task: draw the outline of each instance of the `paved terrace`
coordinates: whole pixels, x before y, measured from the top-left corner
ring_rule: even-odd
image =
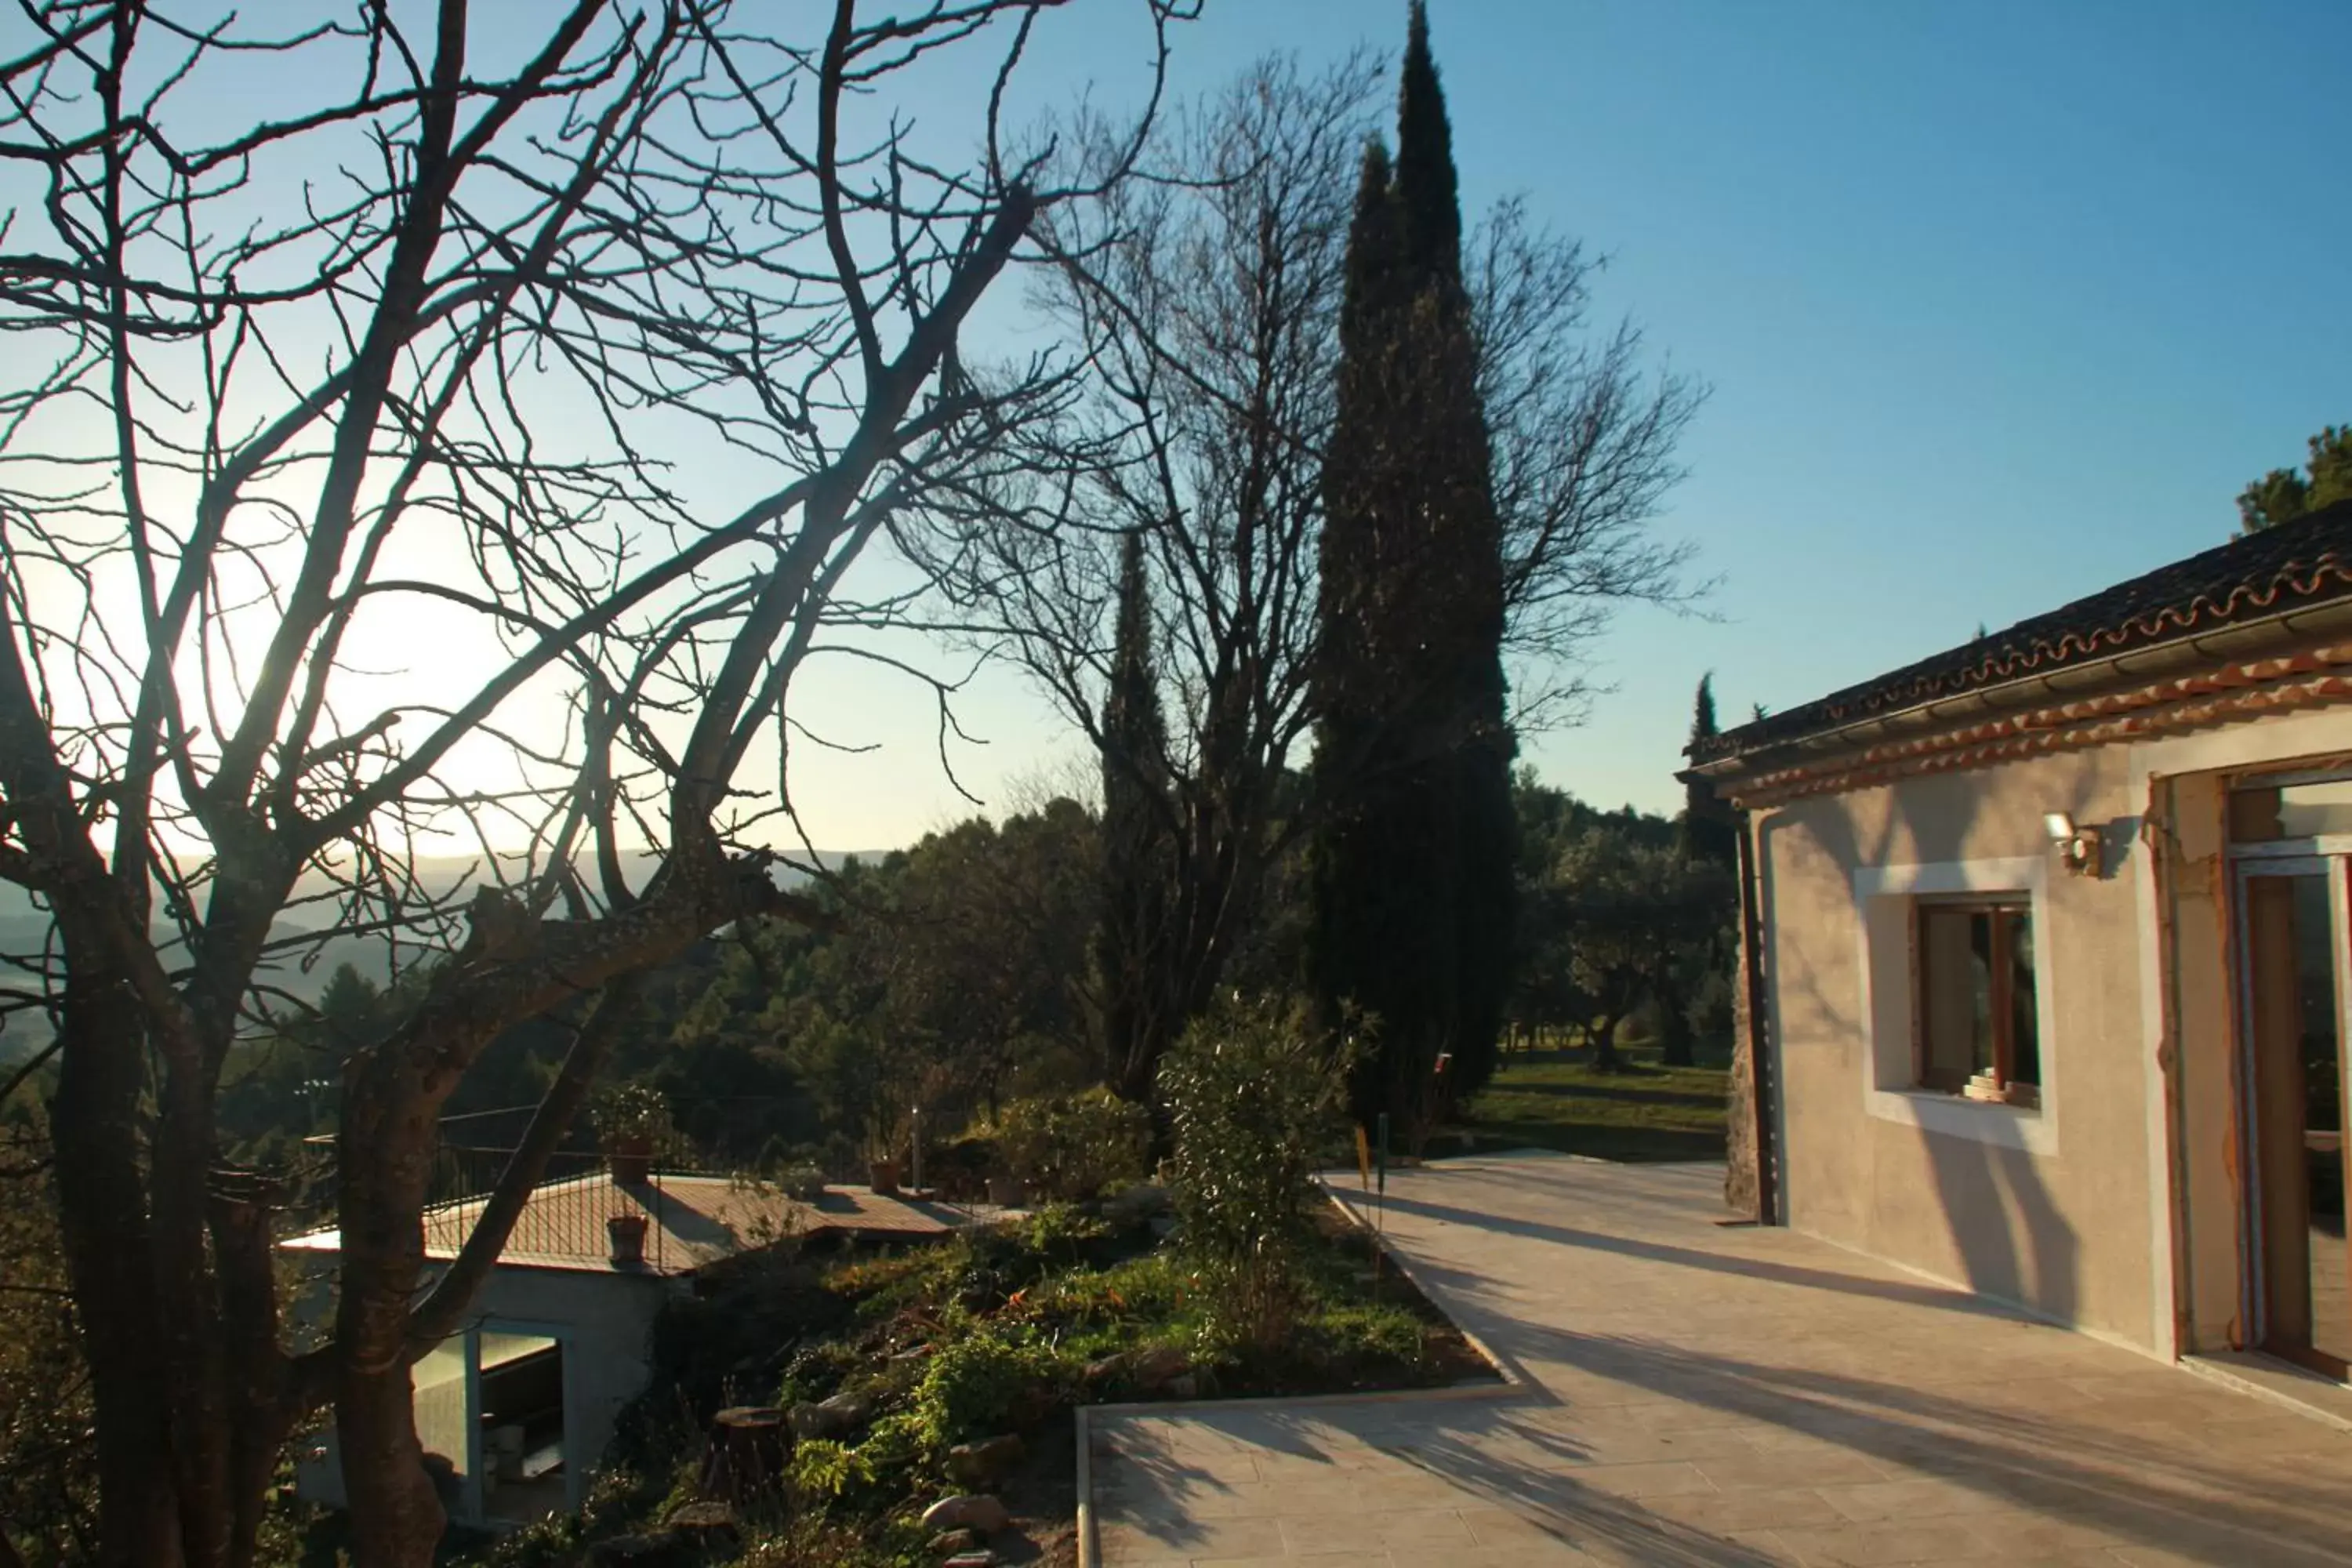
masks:
[[[1391,1177],[1389,1236],[1444,1308],[1527,1382],[1498,1398],[1413,1395],[1095,1418],[1093,1493],[1105,1568],[1186,1564],[1700,1565],[1978,1563],[2231,1568],[2352,1563],[2352,1434],[2190,1373],[1993,1308],[1788,1230],[1720,1227],[1719,1166],[1619,1166],[1535,1155],[1465,1160]]]

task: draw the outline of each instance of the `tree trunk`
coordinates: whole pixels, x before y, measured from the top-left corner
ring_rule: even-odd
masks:
[[[1668,1067],[1685,1068],[1696,1066],[1695,1036],[1689,1023],[1687,1004],[1677,985],[1660,985],[1654,994],[1654,1005],[1657,1012],[1662,1064]]]
[[[430,1568],[446,1521],[437,1491],[423,1462],[423,1450],[415,1434],[411,1373],[404,1355],[386,1367],[345,1366],[339,1382],[336,1429],[351,1520],[354,1568]]]
[[[169,1417],[161,1392],[165,1374],[150,1226],[138,1162],[144,1030],[126,977],[102,961],[97,942],[76,942],[71,909],[59,900],[59,923],[68,925],[68,968],[58,1089],[52,1109],[56,1145],[76,1152],[56,1165],[60,1231],[77,1302],[94,1410],[100,1568],[176,1568],[185,1561],[180,1538]]]
[[[340,1146],[341,1291],[336,1325],[338,1451],[347,1496],[356,1568],[429,1568],[446,1518],[415,1434],[409,1351],[410,1315],[425,1262],[421,1215],[430,1175],[436,1108],[394,1040],[359,1054],[348,1070]]]
[[[1588,1037],[1593,1051],[1591,1068],[1599,1073],[1615,1073],[1622,1070],[1623,1063],[1617,1047],[1616,1035],[1621,1020],[1617,1015],[1607,1015],[1588,1028]]]

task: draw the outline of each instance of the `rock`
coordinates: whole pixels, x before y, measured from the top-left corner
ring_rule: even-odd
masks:
[[[1169,1346],[1158,1346],[1138,1352],[1129,1358],[1126,1370],[1139,1385],[1148,1390],[1156,1390],[1190,1370],[1189,1359],[1182,1351]]]
[[[1177,1228],[1177,1221],[1171,1216],[1163,1215],[1152,1218],[1150,1222],[1150,1226],[1156,1238],[1165,1240],[1173,1235]]]
[[[1172,1400],[1188,1401],[1196,1398],[1198,1394],[1198,1385],[1196,1377],[1189,1372],[1170,1379],[1163,1386],[1163,1390]]]
[[[827,1413],[839,1423],[837,1429],[845,1431],[866,1426],[873,1413],[874,1402],[868,1395],[848,1393],[839,1393],[819,1403],[815,1408]]]
[[[924,1527],[937,1531],[968,1529],[985,1536],[1002,1530],[1010,1522],[1010,1514],[1003,1501],[985,1494],[970,1494],[942,1499],[925,1510],[921,1521]]]
[[[1114,1381],[1127,1370],[1128,1359],[1125,1354],[1116,1352],[1087,1363],[1082,1378],[1088,1387],[1097,1387]]]
[[[821,1402],[794,1404],[789,1411],[788,1421],[796,1440],[838,1437],[866,1424],[872,1415],[873,1402],[865,1395],[842,1392]]]
[[[585,1568],[633,1568],[640,1563],[648,1565],[670,1561],[685,1543],[683,1538],[673,1531],[662,1531],[614,1537],[592,1545],[582,1560]]]
[[[1026,1452],[1020,1436],[1008,1434],[972,1443],[956,1445],[949,1450],[945,1468],[951,1479],[965,1486],[986,1487],[1000,1479],[1021,1461]]]
[[[929,1551],[949,1556],[975,1549],[980,1545],[977,1533],[969,1528],[943,1531],[933,1538],[929,1543]]]
[[[998,1560],[992,1552],[983,1549],[957,1553],[945,1560],[942,1568],[993,1568]]]

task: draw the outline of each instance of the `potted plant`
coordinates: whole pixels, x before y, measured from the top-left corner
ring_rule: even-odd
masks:
[[[656,1142],[669,1129],[667,1108],[662,1095],[650,1085],[639,1082],[622,1085],[606,1093],[593,1117],[601,1145],[615,1184],[641,1185],[648,1181]]]
[[[903,1169],[898,1152],[908,1142],[908,1129],[903,1116],[883,1115],[869,1129],[868,1158],[870,1191],[880,1195],[898,1195]]]
[[[801,1162],[785,1167],[779,1174],[778,1184],[787,1197],[801,1203],[815,1203],[824,1196],[824,1173],[814,1163]]]
[[[638,1213],[625,1213],[609,1215],[606,1220],[610,1247],[611,1261],[616,1266],[625,1267],[642,1264],[648,1228],[647,1216]]]

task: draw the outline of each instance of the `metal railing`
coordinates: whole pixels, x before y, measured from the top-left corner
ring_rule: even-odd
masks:
[[[773,1184],[775,1173],[750,1173],[708,1158],[682,1133],[654,1141],[643,1181],[628,1171],[616,1177],[612,1160],[584,1128],[575,1128],[548,1157],[500,1254],[522,1263],[542,1258],[588,1268],[610,1262],[610,1220],[635,1215],[646,1221],[642,1255],[646,1269],[665,1273],[709,1259],[711,1241],[748,1239],[718,1220],[709,1181]],[[462,1247],[483,1204],[496,1188],[536,1107],[525,1106],[446,1117],[440,1125],[427,1183],[425,1219],[428,1253],[448,1256]],[[304,1139],[310,1157],[299,1195],[284,1215],[287,1234],[331,1226],[336,1223],[338,1190],[332,1134]],[[866,1163],[838,1148],[810,1163],[829,1185],[864,1187],[870,1178]],[[971,1218],[977,1193],[939,1191],[953,1184],[943,1163],[924,1171],[932,1201]],[[754,1218],[765,1204],[749,1200],[726,1203],[735,1221]],[[912,1183],[914,1173],[902,1150],[900,1181]],[[691,1193],[680,1191],[679,1177],[696,1178]],[[754,1108],[730,1102],[729,1109],[755,1114]]]

